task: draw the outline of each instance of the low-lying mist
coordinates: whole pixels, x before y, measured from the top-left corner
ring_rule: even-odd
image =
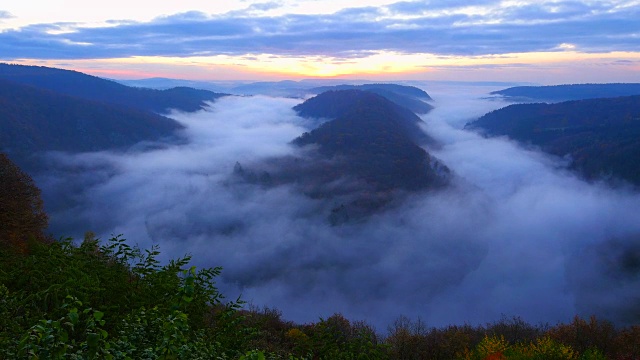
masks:
[[[209,110],[188,114],[174,112],[171,116],[185,125],[188,143],[141,152],[117,153],[47,154],[51,169],[35,177],[44,194],[53,234],[81,239],[85,231],[92,230],[102,239],[119,234],[144,248],[157,243],[166,259],[192,253],[195,265],[224,267],[219,286],[230,299],[238,295],[256,305],[279,308],[286,319],[307,323],[338,312],[354,320],[366,320],[382,331],[401,314],[438,326],[456,323],[481,323],[515,315],[533,323],[567,321],[575,315],[599,315],[620,323],[637,322],[640,291],[640,195],[630,190],[586,183],[565,169],[565,161],[522,147],[504,138],[487,139],[462,129],[466,122],[506,104],[481,98],[493,89],[482,87],[444,86],[424,89],[434,98],[436,109],[424,117],[426,131],[443,145],[437,149],[427,149],[455,173],[454,183],[447,189],[412,195],[401,204],[364,220],[331,227],[326,215],[335,204],[328,200],[310,199],[292,185],[268,187],[233,181],[234,165],[300,153],[288,143],[311,126],[291,109],[301,100],[265,97],[228,97],[217,100]]]

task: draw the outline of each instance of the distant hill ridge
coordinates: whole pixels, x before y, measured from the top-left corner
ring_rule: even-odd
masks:
[[[588,179],[607,178],[620,178],[640,187],[640,95],[634,96],[583,100],[549,104],[516,104],[491,112],[468,124],[465,128],[478,130],[489,136],[506,136],[524,143],[539,146],[545,151],[560,156],[569,156],[572,161],[571,166]]]
[[[384,83],[371,83],[373,84],[351,85],[347,84],[331,86],[324,86],[311,89],[311,91],[320,93],[331,90],[367,90],[375,93],[377,89],[382,89],[391,92],[426,100],[433,100],[425,91],[415,87],[396,84]]]
[[[127,85],[149,87],[159,89],[179,86],[185,86],[244,95],[252,95],[263,94],[273,96],[303,98],[311,94],[317,95],[332,90],[364,90],[376,93],[418,114],[425,114],[432,110],[433,106],[427,102],[432,100],[428,93],[414,86],[386,83],[369,83],[360,85],[344,84],[325,85],[319,86],[319,84],[325,83],[330,80],[304,80],[298,81],[286,80],[275,82],[256,82],[234,86],[230,82],[220,83],[211,83],[203,81],[196,81],[160,78],[149,78],[137,80],[118,80],[117,82]]]
[[[640,83],[608,83],[606,84],[575,84],[544,86],[523,86],[513,87],[502,90],[491,92],[492,95],[500,95],[504,96],[508,99],[521,102],[534,100],[537,101],[549,101],[553,102],[599,98],[608,98],[626,96],[640,95]]]
[[[36,152],[54,150],[76,152],[123,148],[142,141],[152,141],[173,135],[175,131],[183,127],[174,120],[150,112],[68,96],[51,91],[23,85],[0,79],[0,150],[17,155],[17,162]]]
[[[425,114],[431,111],[434,107],[430,104],[426,102],[432,100],[428,93],[416,87],[395,84],[376,83],[372,84],[352,85],[343,85],[316,87],[309,90],[312,94],[319,94],[333,90],[363,90],[378,94],[397,104],[406,108],[417,114]]]
[[[309,99],[293,108],[301,116],[311,118],[317,118],[336,119],[356,110],[365,111],[368,106],[378,106],[383,103],[388,113],[390,121],[395,122],[398,129],[402,130],[405,136],[418,143],[436,143],[420,128],[419,124],[424,122],[417,115],[408,109],[390,100],[382,95],[368,91],[351,89],[349,90],[332,90],[326,91],[321,94]]]
[[[203,90],[181,87],[163,90],[130,87],[112,81],[75,71],[39,66],[29,66],[0,63],[0,79],[2,79],[53,91],[61,94],[133,108],[158,113],[165,113],[172,109],[187,111],[197,111],[206,106],[205,101],[211,101],[226,95]]]

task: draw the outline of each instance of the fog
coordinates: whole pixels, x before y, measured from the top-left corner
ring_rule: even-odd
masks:
[[[430,326],[494,321],[504,316],[519,316],[532,323],[568,321],[575,315],[599,315],[622,324],[638,320],[637,301],[640,294],[640,195],[622,187],[612,188],[603,183],[588,184],[565,169],[567,162],[520,146],[504,138],[487,139],[462,129],[466,122],[507,104],[483,97],[494,88],[474,86],[423,87],[435,100],[436,109],[424,117],[426,131],[442,145],[428,151],[446,164],[456,176],[447,189],[411,195],[402,204],[364,220],[331,227],[327,219],[333,201],[309,198],[293,185],[267,187],[235,181],[232,175],[235,163],[248,164],[286,155],[303,156],[289,142],[310,128],[310,121],[297,117],[291,108],[302,100],[266,97],[228,97],[217,100],[208,110],[189,114],[172,112],[171,116],[185,125],[186,143],[123,153],[47,154],[51,169],[35,177],[44,194],[53,234],[81,239],[85,231],[94,231],[102,240],[121,233],[131,243],[145,248],[158,244],[164,260],[191,253],[195,266],[223,266],[219,287],[230,299],[240,295],[254,305],[280,308],[285,319],[307,323],[338,312],[353,320],[366,320],[383,332],[400,314],[424,320]]]

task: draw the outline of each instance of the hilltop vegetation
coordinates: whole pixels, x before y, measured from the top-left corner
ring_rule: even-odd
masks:
[[[328,158],[345,157],[351,168],[347,173],[352,173],[379,190],[401,189],[410,190],[417,190],[446,183],[446,178],[435,169],[435,162],[426,151],[415,143],[427,136],[417,125],[422,121],[408,110],[397,105],[378,94],[355,90],[343,90],[326,92],[295,107],[299,114],[306,116],[327,117],[333,119],[294,140],[293,143],[298,146],[317,145],[320,153]],[[444,173],[445,167],[441,166]]]
[[[418,143],[436,143],[418,126],[423,122],[416,114],[406,107],[400,105],[377,93],[368,91],[349,89],[351,90],[328,90],[294,107],[294,109],[300,116],[308,118],[325,119],[335,120],[343,116],[365,111],[370,111],[384,118],[386,122],[393,122],[393,125],[399,128],[395,131],[400,131],[405,136]],[[385,108],[383,112],[380,107],[382,103]],[[362,125],[366,125],[368,121],[363,121]],[[368,106],[372,109],[367,110]]]
[[[557,102],[573,100],[579,100],[599,98],[609,98],[627,96],[640,95],[640,84],[634,83],[610,83],[608,84],[576,84],[564,85],[542,86],[523,86],[513,87],[502,90],[491,92],[492,95],[503,95],[506,99],[518,102],[544,101],[553,102]]]
[[[131,245],[119,235],[102,243],[89,232],[78,246],[70,239],[50,240],[37,236],[30,230],[19,230],[19,243],[6,241],[6,223],[2,222],[0,232],[0,289],[0,358],[14,359],[357,359],[633,359],[640,356],[640,326],[618,329],[605,320],[576,318],[569,324],[531,326],[519,318],[505,319],[484,326],[456,325],[436,329],[420,321],[400,316],[382,335],[365,322],[349,320],[338,314],[307,324],[297,324],[284,320],[279,309],[242,308],[242,300],[226,301],[214,284],[221,272],[220,268],[199,269],[189,266],[189,256],[159,264],[157,248],[141,249]],[[40,203],[29,178],[5,157],[0,164],[0,195],[13,190],[6,184],[18,182],[31,191],[15,194],[27,203]],[[29,225],[31,217],[27,214],[13,217],[16,225],[22,219]],[[39,206],[34,206],[32,215],[41,216]],[[12,211],[4,204],[0,211]],[[15,229],[30,229],[19,225]]]
[[[395,84],[365,84],[361,85],[346,85],[326,86],[313,88],[309,91],[314,94],[320,94],[328,91],[351,90],[357,90],[366,91],[380,95],[393,102],[418,114],[425,114],[431,111],[434,107],[425,101],[433,100],[426,92],[415,87]]]
[[[171,136],[178,130],[184,127],[174,120],[153,113],[82,99],[32,87],[16,84],[8,81],[0,80],[0,149],[27,156],[36,152],[51,150],[77,152],[124,148],[142,141],[152,141]]]
[[[467,125],[467,129],[475,129],[489,136],[500,136],[505,135],[524,144],[532,144],[551,154],[568,157],[571,162],[571,167],[588,179],[622,179],[636,185],[640,185],[640,102],[640,96],[631,96],[605,99],[595,99],[549,104],[515,104],[492,112]]]
[[[127,149],[136,144],[154,142],[173,142],[180,139],[179,131],[184,127],[175,120],[159,115],[172,109],[191,111],[203,109],[207,103],[225,95],[186,87],[158,90],[128,87],[114,82],[78,72],[46,67],[0,64],[0,150],[11,154],[15,161],[30,171],[44,166],[38,156],[41,152],[50,151],[80,152]]]
[[[294,107],[300,116],[329,120],[293,140],[292,144],[300,147],[305,157],[286,157],[248,166],[237,164],[234,175],[242,180],[267,186],[274,186],[282,184],[295,184],[307,195],[315,199],[328,199],[336,204],[328,216],[331,223],[335,225],[352,220],[366,219],[370,215],[402,199],[404,193],[439,189],[447,185],[451,174],[448,168],[430,155],[418,144],[435,142],[418,126],[423,121],[409,110],[375,93],[358,90],[334,90],[325,92]]]
[[[149,112],[164,113],[172,109],[187,111],[194,111],[199,110],[206,106],[205,101],[212,101],[217,98],[226,95],[204,90],[200,90],[184,87],[179,87],[163,90],[129,87],[110,80],[100,78],[75,71],[39,66],[28,66],[4,64],[0,63],[0,79],[51,91],[64,95],[136,109]]]

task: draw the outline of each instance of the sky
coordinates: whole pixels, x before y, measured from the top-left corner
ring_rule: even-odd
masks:
[[[640,0],[434,0],[412,1],[382,0],[306,0],[146,1],[32,0],[18,1],[0,0],[0,61],[15,63],[59,67],[117,79],[160,77],[200,80],[271,80],[317,78],[341,78],[383,80],[507,81],[546,84],[600,82],[640,82]]]

